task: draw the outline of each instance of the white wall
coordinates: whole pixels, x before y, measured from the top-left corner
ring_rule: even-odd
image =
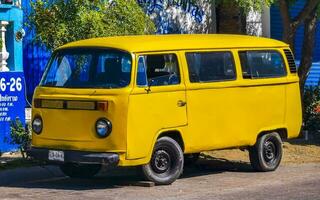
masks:
[[[247,24],[246,29],[247,27],[247,34],[252,35],[258,36],[269,37],[271,36],[270,29],[270,8],[268,7],[264,7],[262,13],[257,12],[252,10],[253,11],[250,11],[247,17]]]

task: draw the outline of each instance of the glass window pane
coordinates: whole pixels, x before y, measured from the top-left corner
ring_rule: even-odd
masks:
[[[226,80],[233,80],[236,78],[236,74],[234,62],[231,52],[204,52],[200,53],[187,53],[186,56],[188,64],[190,82],[210,82]]]
[[[53,87],[78,88],[119,88],[127,86],[130,82],[131,66],[131,58],[130,54],[121,51],[115,50],[84,49],[69,49],[67,50],[61,50],[54,54],[48,66],[41,84],[42,86]]]
[[[245,78],[260,78],[277,77],[281,77],[286,75],[285,67],[282,56],[279,52],[275,51],[242,51],[238,53],[241,61],[241,65],[244,79]]]
[[[138,69],[137,80],[137,84],[141,86],[148,85],[155,86],[176,85],[180,83],[180,74],[177,56],[174,54],[157,54],[155,55],[148,55],[142,56],[139,58]],[[145,79],[144,76],[146,75],[147,80],[148,84],[143,84]]]
[[[137,81],[137,85],[142,86],[146,86],[147,84],[147,76],[146,72],[145,61],[144,57],[139,57],[138,64]]]

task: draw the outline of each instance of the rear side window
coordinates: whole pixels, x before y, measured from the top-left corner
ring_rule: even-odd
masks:
[[[275,51],[240,51],[239,54],[240,59],[242,68],[243,78],[247,79],[262,78],[281,77],[286,75],[285,65],[283,59],[282,55],[279,52]]]
[[[233,56],[231,52],[200,52],[202,53],[196,52],[198,53],[187,53],[186,56],[188,64],[190,82],[194,83],[197,82],[212,82],[228,80],[234,80],[236,77],[236,73],[234,61]]]

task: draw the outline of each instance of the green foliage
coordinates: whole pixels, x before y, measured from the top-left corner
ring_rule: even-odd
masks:
[[[235,3],[247,13],[252,9],[259,12],[262,12],[263,6],[270,6],[276,0],[216,0],[216,3],[217,5],[221,3]]]
[[[11,139],[9,140],[10,144],[14,145],[18,145],[19,148],[24,158],[25,156],[25,152],[26,148],[30,145],[31,139],[31,130],[27,127],[29,126],[24,127],[21,121],[17,118],[16,120],[11,122],[10,129],[10,135]]]
[[[259,12],[262,12],[264,6],[271,6],[276,0],[207,0],[213,3],[217,6],[221,4],[235,4],[239,6],[245,13],[248,13],[252,9]],[[200,5],[202,1],[203,0],[192,0],[192,2],[197,4]]]
[[[279,0],[208,0],[214,2],[216,5],[223,4],[221,3],[225,4],[232,3],[232,4],[236,3],[240,8],[242,8],[245,13],[247,13],[252,9],[259,12],[262,12],[264,6],[270,7],[270,6],[274,4],[278,6]],[[293,5],[298,0],[285,0],[287,1],[289,6]],[[318,15],[320,19],[320,6],[318,6]],[[199,0],[193,0],[194,3],[201,3],[201,1]]]
[[[313,133],[317,133],[318,130],[320,130],[320,86],[316,87],[309,87],[305,89],[304,98],[303,97],[304,109],[304,118],[305,130],[307,130]]]
[[[31,3],[32,11],[28,18],[28,24],[36,30],[36,36],[35,40],[44,44],[48,49],[53,50],[58,47],[69,42],[83,39],[99,37],[122,35],[131,35],[150,34],[155,32],[155,26],[148,16],[143,11],[135,0],[114,0],[110,1],[92,0],[37,0]]]

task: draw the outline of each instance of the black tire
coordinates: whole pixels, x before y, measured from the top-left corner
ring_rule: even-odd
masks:
[[[189,154],[184,154],[184,165],[187,166],[195,164],[199,159],[200,155],[200,153],[193,153]]]
[[[249,156],[252,167],[257,171],[264,172],[273,171],[277,169],[281,161],[282,157],[283,150],[282,146],[282,142],[281,138],[278,133],[274,132],[272,133],[266,134],[258,138],[257,142],[254,146],[249,148]]]
[[[65,163],[67,164],[60,165],[60,168],[63,173],[67,176],[71,177],[72,178],[90,178],[97,174],[100,170],[101,169],[101,165],[91,164],[83,164]]]
[[[151,159],[148,164],[142,166],[142,173],[146,179],[155,183],[158,185],[167,185],[173,183],[182,174],[184,161],[183,153],[180,146],[176,141],[169,137],[163,137],[158,139],[155,145]]]

